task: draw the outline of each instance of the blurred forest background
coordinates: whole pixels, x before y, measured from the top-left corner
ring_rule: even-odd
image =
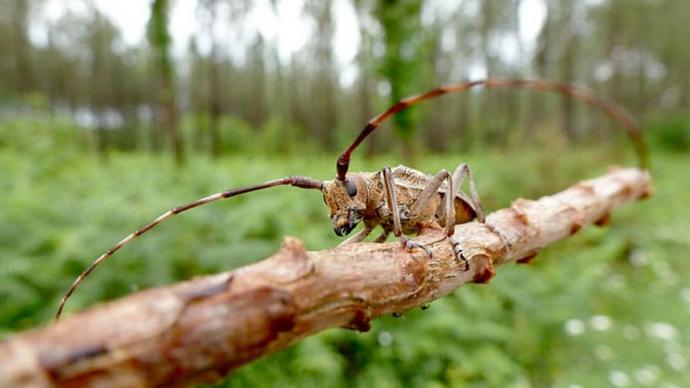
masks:
[[[4,335],[49,322],[63,291],[88,263],[122,237],[169,208],[213,192],[291,174],[331,179],[337,154],[373,116],[401,98],[452,81],[489,78],[539,78],[586,85],[628,109],[645,130],[650,145],[657,196],[619,210],[608,228],[591,228],[543,252],[532,265],[502,268],[489,286],[468,286],[433,304],[431,310],[407,312],[401,319],[383,318],[366,335],[333,329],[237,371],[222,386],[478,386],[507,387],[690,386],[690,263],[686,260],[690,246],[690,177],[690,45],[690,2],[683,0],[298,0],[127,0],[0,0],[0,239],[0,329]],[[439,98],[397,115],[354,156],[353,170],[373,170],[402,163],[430,173],[469,161],[488,211],[504,206],[517,197],[538,197],[605,171],[609,164],[634,164],[631,148],[623,133],[601,112],[559,96],[508,90],[488,90]],[[268,256],[286,234],[298,236],[311,250],[337,245],[319,194],[283,187],[185,213],[125,249],[93,274],[68,304],[68,312],[139,289],[233,268]]]

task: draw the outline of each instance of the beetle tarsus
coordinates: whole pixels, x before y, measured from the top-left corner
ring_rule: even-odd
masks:
[[[462,262],[463,268],[464,271],[468,271],[470,269],[470,265],[468,260],[464,255],[463,249],[462,248],[458,242],[452,237],[450,237],[449,240],[452,246],[454,255],[456,260]]]
[[[407,238],[401,238],[401,243],[404,249],[405,249],[410,252],[414,249],[416,248],[424,250],[430,260],[433,257],[432,252],[428,247],[422,244],[416,242]]]

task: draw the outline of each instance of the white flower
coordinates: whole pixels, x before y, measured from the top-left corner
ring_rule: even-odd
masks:
[[[393,342],[393,337],[391,333],[386,331],[383,331],[379,333],[378,337],[378,341],[381,346],[385,347],[390,346]]]
[[[678,353],[672,353],[667,356],[666,360],[669,365],[673,368],[677,370],[682,370],[686,368],[688,363],[686,359],[682,354]]]
[[[647,365],[635,371],[635,378],[640,384],[645,385],[651,385],[655,383],[658,379],[660,374],[660,370],[655,366],[651,365]]]
[[[582,334],[585,330],[585,326],[583,322],[581,320],[577,319],[569,319],[565,324],[564,328],[566,333],[571,336],[576,336]]]
[[[609,380],[611,384],[617,387],[625,387],[629,385],[631,381],[627,374],[625,372],[618,370],[612,370],[609,374]]]
[[[593,328],[594,329],[598,331],[605,331],[609,330],[612,326],[613,325],[612,321],[608,316],[604,315],[595,315],[597,316],[593,316],[590,320],[590,324]]]
[[[664,322],[656,322],[649,324],[646,328],[647,335],[671,342],[675,342],[679,334],[677,329],[672,325],[668,323]]]

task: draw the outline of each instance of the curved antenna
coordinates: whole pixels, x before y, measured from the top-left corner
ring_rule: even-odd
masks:
[[[336,164],[337,176],[338,180],[344,180],[349,167],[350,158],[352,153],[366,137],[384,122],[395,114],[413,105],[445,94],[463,92],[476,87],[493,88],[526,89],[541,91],[557,92],[601,109],[610,117],[626,130],[633,144],[640,167],[646,169],[649,165],[647,148],[643,138],[641,129],[637,126],[629,114],[621,107],[612,101],[606,100],[598,96],[591,90],[573,85],[540,80],[506,79],[488,79],[484,80],[470,81],[445,85],[429,91],[425,93],[404,98],[380,115],[371,119],[353,142],[339,157]]]
[[[185,211],[219,200],[235,196],[254,191],[282,185],[289,185],[307,189],[321,189],[323,183],[308,177],[300,176],[291,176],[269,181],[257,185],[228,190],[207,196],[198,200],[176,207],[164,213],[149,223],[127,236],[95,260],[76,278],[64,295],[58,307],[55,318],[56,322],[60,317],[66,302],[81,282],[86,277],[100,264],[109,258],[117,251],[125,245],[171,217]]]

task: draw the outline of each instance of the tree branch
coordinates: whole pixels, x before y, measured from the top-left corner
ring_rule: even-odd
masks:
[[[408,254],[397,242],[385,244],[364,243],[320,251],[306,252],[299,240],[288,237],[279,251],[268,259],[230,272],[202,277],[167,287],[146,290],[72,316],[60,322],[17,335],[0,345],[0,386],[156,386],[217,380],[230,371],[263,355],[280,349],[327,328],[344,327],[362,331],[369,330],[371,320],[384,314],[403,311],[441,297],[468,282],[486,283],[494,274],[494,267],[511,261],[528,262],[544,246],[573,234],[589,223],[604,223],[613,207],[650,195],[652,188],[649,174],[637,169],[617,169],[600,178],[581,182],[562,192],[533,201],[518,198],[511,207],[490,214],[485,225],[475,222],[458,225],[454,232],[472,266],[468,272],[453,258],[451,245],[440,230],[427,231],[415,240],[428,245],[434,254],[430,260],[420,249]]]

